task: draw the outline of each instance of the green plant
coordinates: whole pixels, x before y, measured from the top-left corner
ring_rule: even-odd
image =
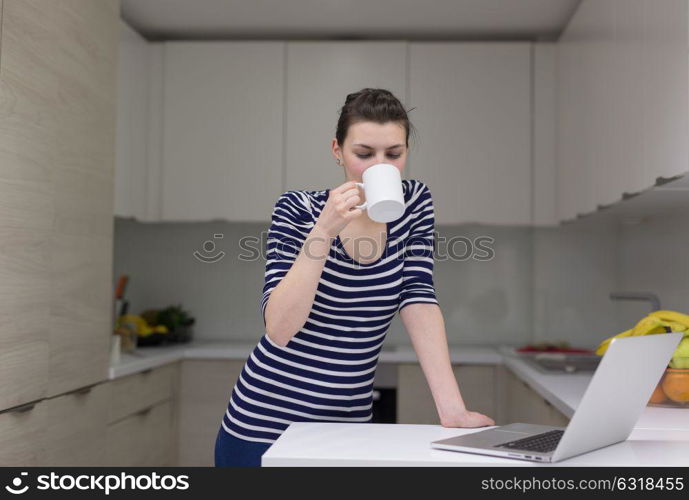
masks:
[[[195,320],[188,312],[182,309],[181,305],[173,305],[159,311],[157,315],[157,323],[163,325],[167,326],[169,330],[173,331],[180,326],[189,326],[194,324]]]

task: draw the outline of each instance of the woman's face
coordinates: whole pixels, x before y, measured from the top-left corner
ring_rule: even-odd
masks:
[[[387,163],[396,166],[402,174],[406,162],[407,154],[407,148],[405,143],[406,133],[403,125],[398,122],[389,122],[382,124],[366,121],[353,123],[349,128],[342,148],[338,145],[337,140],[333,138],[332,149],[336,161],[339,157],[341,165],[343,163],[347,182],[353,180],[362,183],[362,173],[369,167],[379,163]]]

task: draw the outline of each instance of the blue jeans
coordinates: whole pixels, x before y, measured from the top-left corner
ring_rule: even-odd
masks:
[[[261,467],[261,457],[273,443],[269,443],[257,442],[240,439],[230,434],[221,426],[216,437],[215,450],[215,467]]]

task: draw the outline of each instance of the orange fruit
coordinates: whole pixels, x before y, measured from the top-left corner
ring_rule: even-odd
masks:
[[[662,383],[662,388],[666,395],[673,401],[680,403],[684,403],[689,402],[689,369],[681,369],[667,368]]]
[[[661,403],[667,400],[667,397],[662,388],[662,381],[658,383],[653,392],[649,400],[649,403]]]

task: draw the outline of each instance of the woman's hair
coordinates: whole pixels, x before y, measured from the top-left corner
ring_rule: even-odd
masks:
[[[415,129],[408,119],[407,112],[399,101],[390,91],[380,88],[365,88],[357,92],[347,95],[345,103],[341,109],[336,131],[336,138],[341,148],[343,146],[349,127],[357,122],[366,121],[371,121],[381,124],[389,122],[399,122],[406,130],[406,146],[409,147],[409,132],[415,133]]]

